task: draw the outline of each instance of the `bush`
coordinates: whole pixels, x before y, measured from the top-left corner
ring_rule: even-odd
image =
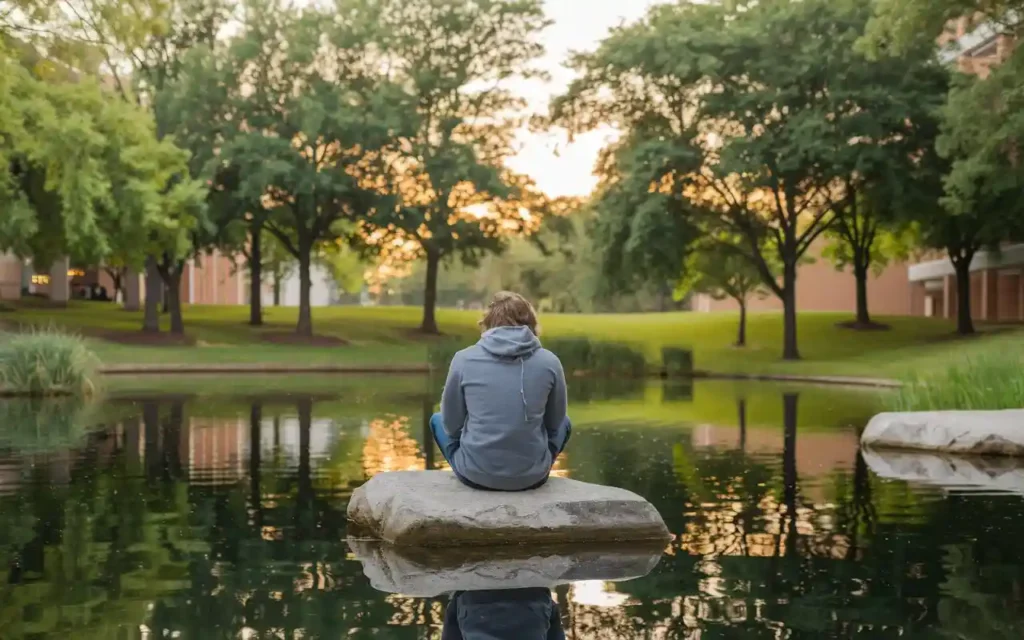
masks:
[[[556,354],[562,363],[567,375],[580,374],[606,375],[620,377],[643,377],[646,372],[646,361],[642,353],[624,344],[593,341],[586,338],[563,338],[543,341],[544,346]],[[446,372],[455,354],[468,345],[455,341],[447,341],[432,345],[428,350],[428,363],[433,373]]]
[[[977,410],[1024,409],[1024,352],[1012,352],[1006,353],[994,353],[968,360],[962,364],[953,365],[936,374],[910,378],[893,398],[891,402],[892,409],[898,411]]]
[[[570,338],[547,341],[544,345],[559,357],[567,374],[586,374],[622,377],[643,377],[646,372],[646,361],[642,353],[625,344],[595,341],[584,338]]]
[[[427,361],[432,373],[437,373],[446,374],[450,366],[452,360],[457,352],[469,346],[462,342],[449,340],[432,344],[428,349]]]
[[[6,334],[0,337],[0,393],[11,395],[47,396],[58,395],[91,396],[96,390],[98,361],[80,337],[61,333],[53,330],[42,330],[17,334]]]
[[[662,349],[662,360],[665,373],[667,377],[692,377],[693,371],[693,360],[692,351],[683,349],[666,347]]]

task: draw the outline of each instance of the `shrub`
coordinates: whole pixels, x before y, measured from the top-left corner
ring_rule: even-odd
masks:
[[[662,360],[665,373],[667,377],[691,377],[693,373],[693,360],[692,351],[684,349],[667,347],[662,349]]]
[[[431,344],[428,350],[428,365],[433,373],[438,373],[445,375],[450,366],[452,360],[457,352],[469,345],[459,341],[449,340]]]
[[[26,395],[37,396],[60,395],[91,396],[96,390],[98,361],[81,338],[51,330],[38,330],[25,333],[3,335],[0,339],[0,393],[11,395]]]
[[[891,404],[892,409],[898,411],[979,410],[1024,409],[1024,351],[1011,351],[1004,353],[993,353],[970,359],[961,364],[952,365],[936,374],[913,377],[907,380],[899,392],[894,394]]]
[[[604,375],[622,377],[643,377],[646,371],[646,362],[643,354],[624,344],[593,341],[586,338],[563,338],[543,341],[545,347],[555,353],[559,358],[567,375],[580,374]],[[457,341],[447,341],[434,344],[428,350],[428,363],[433,373],[446,373],[455,354],[468,345]]]

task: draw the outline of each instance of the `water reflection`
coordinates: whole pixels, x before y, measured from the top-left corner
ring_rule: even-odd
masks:
[[[558,604],[553,600],[551,590],[543,588],[514,589],[478,591],[460,591],[452,594],[447,604],[441,640],[472,640],[476,638],[486,638],[490,640],[564,640],[566,636],[563,630]]]
[[[874,411],[875,397],[861,392],[701,382],[684,391],[661,381],[604,395],[600,389],[572,406],[577,430],[558,471],[575,478],[625,487],[652,500],[677,536],[658,562],[641,566],[625,580],[583,571],[554,553],[540,554],[536,574],[560,579],[518,586],[547,589],[569,638],[1024,638],[1024,499],[1010,492],[1020,468],[943,460],[863,457],[858,455],[856,426]],[[443,467],[423,423],[436,402],[433,388],[395,391],[387,380],[358,380],[360,386],[314,396],[154,396],[110,401],[98,430],[48,430],[0,424],[0,637],[5,639],[108,638],[441,638],[449,592],[466,588],[463,582],[432,591],[418,588],[442,575],[441,568],[415,560],[387,559],[391,579],[405,566],[419,580],[389,591],[365,571],[364,556],[348,545],[344,514],[351,491],[381,470]],[[496,558],[460,558],[487,573]],[[480,585],[493,591],[509,584]]]

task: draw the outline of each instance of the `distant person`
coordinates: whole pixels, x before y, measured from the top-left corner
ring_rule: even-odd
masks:
[[[555,355],[541,347],[536,312],[527,300],[515,293],[501,292],[494,296],[479,324],[483,332],[477,344],[457,353],[452,361],[441,400],[441,412],[432,417],[430,424],[435,441],[456,475],[464,484],[477,489],[504,491],[521,491],[541,487],[547,480],[555,459],[564,449],[572,432],[567,413],[566,383],[561,363]]]
[[[441,640],[565,640],[565,635],[561,623],[558,606],[552,598],[550,590],[545,588],[527,588],[510,590],[490,590],[471,592],[456,592],[452,594],[446,609]]]

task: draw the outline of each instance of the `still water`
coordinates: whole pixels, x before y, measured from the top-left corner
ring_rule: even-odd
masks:
[[[0,405],[0,555],[0,639],[440,638],[446,597],[412,598],[375,591],[346,542],[345,509],[352,490],[375,472],[444,467],[440,453],[424,443],[424,421],[433,409],[437,383],[394,377],[255,383],[231,387],[221,380],[199,380],[159,394],[144,389],[114,394],[89,415],[90,430],[48,405]],[[882,402],[875,392],[712,382],[681,386],[657,384],[576,383],[571,401],[574,437],[555,474],[628,488],[653,501],[676,537],[649,575],[629,582],[577,582],[553,590],[567,638],[933,638],[1024,638],[1024,500],[990,478],[1012,477],[1016,470],[967,466],[975,486],[950,486],[941,474],[956,462],[907,457],[866,459],[858,453],[857,430]]]

